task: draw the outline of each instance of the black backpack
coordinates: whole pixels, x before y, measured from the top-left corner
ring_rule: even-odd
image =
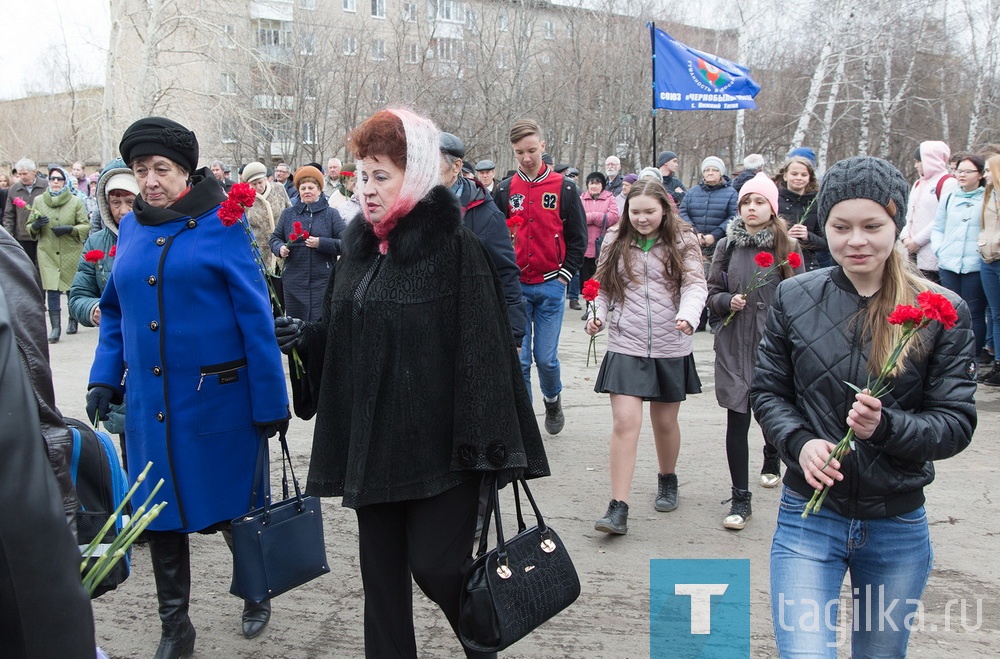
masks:
[[[71,474],[80,504],[80,509],[76,516],[79,547],[82,553],[100,532],[107,521],[124,499],[128,489],[127,477],[119,459],[113,440],[107,433],[95,430],[88,425],[75,419],[64,419],[72,434],[73,442]],[[97,597],[115,588],[129,577],[131,550],[128,550],[96,588],[93,597]],[[104,537],[91,559],[84,575],[111,544],[120,532],[125,521],[121,518],[128,512],[127,508]]]

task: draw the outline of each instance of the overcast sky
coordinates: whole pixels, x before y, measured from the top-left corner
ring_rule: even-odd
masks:
[[[0,60],[0,98],[5,99],[21,97],[29,93],[69,87],[64,80],[67,71],[65,53],[69,51],[72,64],[68,69],[75,85],[100,84],[103,79],[104,56],[107,46],[109,30],[109,0],[15,0],[4,4],[2,23],[3,33]],[[58,67],[43,65],[45,61],[62,64]]]

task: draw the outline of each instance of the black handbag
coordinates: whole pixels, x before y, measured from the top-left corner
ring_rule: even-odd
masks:
[[[282,451],[282,482],[283,500],[272,506],[267,463],[268,443],[266,437],[261,437],[253,489],[248,513],[233,520],[231,527],[233,546],[233,577],[230,593],[248,601],[258,603],[288,591],[330,571],[326,554],[319,498],[303,495],[293,471],[285,433],[279,435]],[[264,503],[263,508],[253,509],[260,484],[264,485]],[[287,474],[290,470],[296,496],[289,498]]]
[[[507,648],[574,602],[580,594],[580,582],[568,552],[555,531],[545,523],[524,478],[512,482],[519,530],[516,536],[504,541],[498,501],[499,496],[495,477],[486,476],[483,486],[491,488],[477,555],[465,579],[460,599],[459,637],[465,648],[480,652],[495,652]],[[519,486],[523,488],[535,514],[537,525],[526,529],[521,509]],[[487,552],[489,526],[491,513],[496,524],[497,546]]]

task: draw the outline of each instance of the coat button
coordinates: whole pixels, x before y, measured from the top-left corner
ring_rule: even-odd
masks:
[[[187,222],[187,227],[191,229],[196,228],[197,224],[196,220],[192,219]]]
[[[158,322],[154,320],[149,325],[150,329],[153,331],[157,331],[159,326]]]
[[[165,245],[166,239],[166,238],[161,236],[156,239],[156,245],[161,246]]]
[[[156,416],[156,417],[159,422],[163,422],[165,418],[165,417],[164,413],[160,412],[158,412]]]
[[[162,371],[162,370],[159,366],[155,366],[152,370],[154,375],[159,376],[161,375]]]
[[[155,286],[157,280],[156,277],[152,275],[148,277],[147,281],[150,286]]]

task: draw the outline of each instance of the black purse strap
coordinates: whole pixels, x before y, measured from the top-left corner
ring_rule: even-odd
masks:
[[[484,522],[477,554],[477,558],[487,552],[490,521],[491,514],[496,525],[497,551],[498,559],[502,560],[506,558],[505,542],[502,528],[499,504],[499,491],[495,473],[491,473],[484,476],[482,487],[489,489],[486,509],[484,513]],[[519,488],[523,488],[526,496],[534,512],[538,529],[541,534],[545,534],[549,531],[524,477],[512,482],[519,533],[527,529],[523,516],[519,492]]]
[[[269,441],[262,431],[259,436],[259,445],[255,475],[248,510],[253,511],[262,483],[265,491],[263,510],[265,523],[269,515],[271,503],[270,480],[268,466],[268,457]],[[279,431],[279,440],[282,451],[282,484],[283,500],[289,498],[288,476],[290,472],[297,502],[297,509],[301,512],[304,508],[303,498],[298,480],[295,476],[285,431]]]

